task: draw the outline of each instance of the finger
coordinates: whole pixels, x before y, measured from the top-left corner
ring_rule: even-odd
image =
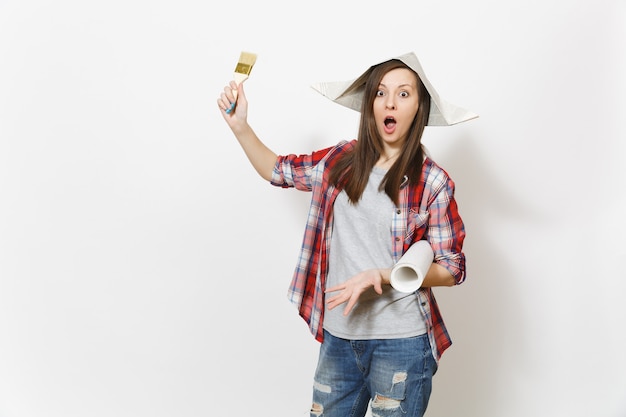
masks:
[[[229,96],[230,103],[229,107],[225,111],[228,115],[232,112],[240,101],[247,105],[246,97],[244,92],[243,83],[245,80],[238,85],[234,80],[230,82],[229,86],[230,98]]]
[[[235,99],[235,92],[237,88],[237,86],[234,82],[230,81],[232,82],[228,85],[224,87],[223,92],[224,96],[230,101],[228,102],[233,102]]]
[[[223,104],[221,107],[223,111],[228,114],[234,109],[236,101],[236,90],[233,89],[233,85],[229,85],[224,87],[223,93],[221,93],[221,97]],[[235,84],[232,81],[231,84]]]
[[[356,299],[353,297],[352,296],[344,309],[343,314],[345,316],[349,315],[353,308],[356,304],[357,299]]]
[[[342,303],[334,300],[333,301],[329,301],[327,304],[327,308],[330,310],[332,310]]]
[[[236,102],[239,92],[240,85],[239,85],[233,80],[231,80],[229,84],[230,91],[232,95],[232,102]]]
[[[333,309],[340,305],[345,303],[350,300],[350,293],[344,292],[342,292],[329,298],[327,302],[327,307],[328,305],[329,309]]]
[[[339,285],[326,289],[325,292],[326,293],[334,292],[343,290],[347,287],[346,286],[342,284],[340,285]]]
[[[220,111],[225,113],[228,107],[229,106],[225,105],[222,99],[217,99],[217,104]]]
[[[346,301],[346,299],[341,299],[346,297],[341,297],[341,294],[339,294],[329,298],[326,303],[331,309],[340,304]]]
[[[230,114],[234,109],[236,105],[236,101],[233,101],[228,108],[225,109],[225,113],[227,114]]]
[[[219,106],[220,110],[225,111],[229,107],[231,103],[230,102],[226,97],[225,93],[221,93],[220,97],[217,100],[218,108]]]

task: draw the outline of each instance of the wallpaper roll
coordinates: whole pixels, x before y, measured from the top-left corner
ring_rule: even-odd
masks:
[[[390,283],[393,288],[401,292],[410,293],[415,291],[420,288],[427,273],[434,259],[434,254],[430,245],[426,240],[420,240],[412,245],[391,270]]]

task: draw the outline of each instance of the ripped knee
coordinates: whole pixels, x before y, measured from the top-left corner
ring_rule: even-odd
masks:
[[[331,385],[323,384],[317,381],[314,381],[314,385],[313,387],[315,391],[326,394],[331,394],[332,390],[330,386]],[[311,416],[322,416],[324,409],[323,404],[313,401],[311,408]]]
[[[330,385],[320,383],[316,381],[314,383],[314,390],[327,394],[332,392]]]
[[[399,408],[401,405],[401,400],[393,398],[379,394],[376,394],[372,402],[372,410],[390,410]],[[407,378],[407,372],[396,372],[392,378],[392,386],[396,386],[397,384],[405,382]]]
[[[392,382],[394,385],[398,383],[406,381],[407,377],[407,373],[405,372],[397,372],[393,375],[393,379]]]
[[[377,394],[372,401],[372,410],[388,410],[395,409],[399,408],[401,404],[401,400],[391,398]]]
[[[321,404],[317,403],[313,403],[311,409],[311,415],[316,416],[321,416],[323,412],[323,407]]]

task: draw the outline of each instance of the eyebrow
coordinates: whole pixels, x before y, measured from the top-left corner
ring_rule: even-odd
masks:
[[[401,84],[398,86],[399,88],[404,87],[409,87],[415,89],[416,87],[410,83],[403,83],[405,84]],[[383,83],[379,83],[379,87],[388,87]]]

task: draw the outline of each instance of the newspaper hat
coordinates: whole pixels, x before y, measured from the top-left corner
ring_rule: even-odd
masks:
[[[434,126],[446,126],[456,124],[473,119],[478,117],[478,115],[470,111],[447,102],[440,98],[438,94],[429,81],[417,57],[414,53],[411,52],[394,58],[401,61],[415,71],[425,86],[431,97],[430,113],[427,125]],[[335,102],[349,108],[360,112],[364,93],[364,85],[359,86],[346,94],[346,92],[349,88],[358,78],[341,82],[326,82],[313,84],[311,87],[326,97]],[[371,67],[366,71],[371,71]]]

